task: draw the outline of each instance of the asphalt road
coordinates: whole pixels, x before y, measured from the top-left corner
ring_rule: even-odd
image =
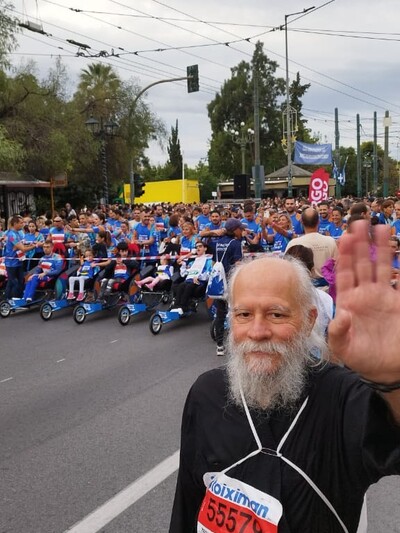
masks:
[[[215,355],[215,346],[209,337],[209,322],[203,309],[195,317],[165,326],[159,336],[153,336],[148,329],[148,315],[137,316],[127,328],[120,326],[113,312],[89,319],[81,326],[76,325],[69,314],[59,315],[46,324],[34,311],[0,320],[0,533],[63,533],[178,450],[180,418],[187,390],[200,373],[222,363]],[[105,533],[167,532],[176,474],[172,474],[99,530]],[[368,496],[369,533],[400,532],[400,477],[386,479],[371,489]]]

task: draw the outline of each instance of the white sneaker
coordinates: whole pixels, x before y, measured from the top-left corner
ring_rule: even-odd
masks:
[[[183,309],[179,307],[180,308],[173,308],[169,311],[174,312],[180,314],[178,315],[183,315]]]

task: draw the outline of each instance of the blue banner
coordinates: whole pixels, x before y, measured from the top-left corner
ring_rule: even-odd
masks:
[[[332,144],[313,144],[305,143],[297,141],[295,144],[294,161],[295,164],[322,165],[330,165],[332,162]]]

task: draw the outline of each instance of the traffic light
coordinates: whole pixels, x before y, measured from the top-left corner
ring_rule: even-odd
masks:
[[[134,173],[134,187],[135,197],[140,197],[144,195],[145,193],[144,189],[145,187],[145,182],[142,176],[138,174]]]
[[[187,87],[188,93],[197,92],[199,91],[199,80],[198,65],[187,66]]]

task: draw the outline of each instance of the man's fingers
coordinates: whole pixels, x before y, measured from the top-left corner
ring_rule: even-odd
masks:
[[[353,252],[355,241],[353,235],[349,234],[346,234],[341,237],[339,252],[340,251],[339,257],[336,264],[336,282],[338,297],[347,290],[352,289],[355,285],[355,273],[353,269]]]
[[[339,310],[335,317],[329,325],[328,332],[328,343],[330,348],[333,353],[337,356],[341,354],[342,350],[348,342],[347,335],[349,330],[351,326],[351,314],[344,310]]]
[[[376,281],[386,284],[390,282],[392,274],[392,265],[390,248],[388,243],[390,236],[390,227],[385,225],[379,225],[374,227],[375,237],[375,242],[377,247],[376,268]]]
[[[356,221],[352,227],[352,232],[354,236],[355,240],[353,252],[353,259],[356,277],[357,286],[363,282],[370,283],[374,280],[373,269],[370,253],[370,237],[368,231],[368,223],[364,221]]]

